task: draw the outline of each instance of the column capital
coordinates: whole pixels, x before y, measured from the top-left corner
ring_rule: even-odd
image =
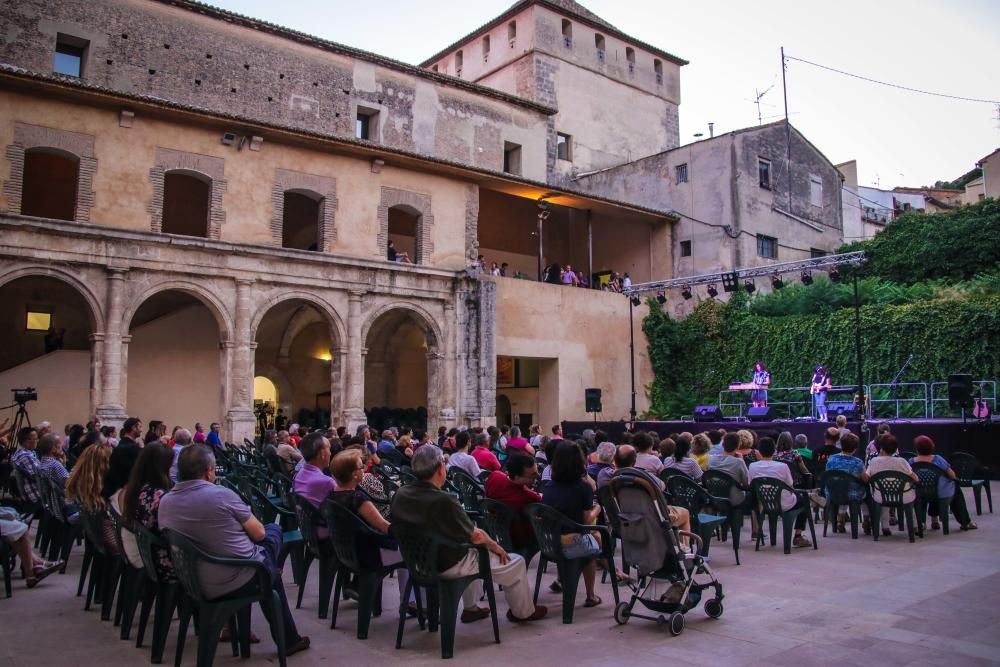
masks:
[[[90,342],[101,342],[105,340],[105,333],[101,332],[90,333],[88,337]]]
[[[246,287],[251,286],[257,281],[252,278],[236,278],[235,281],[238,286]]]
[[[129,265],[124,263],[117,262],[107,264],[107,269],[110,278],[123,279],[130,269]]]
[[[129,344],[132,339],[132,335],[123,335],[121,336],[120,337],[121,343],[125,345]]]
[[[367,292],[366,290],[350,290],[348,295],[350,301],[360,301],[361,299]]]

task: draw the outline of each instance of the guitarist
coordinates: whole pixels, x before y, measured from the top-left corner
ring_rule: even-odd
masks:
[[[812,394],[814,407],[814,414],[819,421],[828,421],[828,415],[826,405],[826,400],[827,392],[832,386],[830,374],[828,370],[822,365],[816,365],[814,374],[812,378],[810,392]]]

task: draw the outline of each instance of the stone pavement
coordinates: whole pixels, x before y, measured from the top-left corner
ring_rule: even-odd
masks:
[[[544,576],[540,602],[549,605],[550,617],[538,623],[519,626],[500,620],[502,645],[494,645],[489,620],[457,627],[455,661],[467,666],[510,664],[670,666],[674,665],[972,665],[1000,663],[1000,512],[976,517],[979,531],[932,532],[911,546],[900,533],[879,542],[832,533],[824,539],[819,525],[819,550],[799,549],[783,556],[780,546],[755,552],[745,529],[741,549],[742,566],[736,566],[729,543],[712,545],[713,564],[726,593],[724,616],[710,620],[699,607],[688,614],[685,632],[676,638],[655,623],[632,618],[626,626],[615,625],[610,584],[598,588],[605,604],[591,609],[577,608],[574,625],[561,624],[558,596],[547,591],[552,575]],[[118,629],[100,620],[98,611],[83,612],[83,599],[74,597],[81,552],[75,549],[67,575],[53,575],[34,590],[26,590],[18,578],[12,599],[0,599],[3,639],[0,649],[0,667],[145,666],[150,653],[118,638]],[[373,621],[368,641],[356,640],[356,603],[342,603],[337,630],[316,618],[316,571],[313,567],[302,608],[294,612],[301,633],[311,636],[312,648],[288,659],[290,667],[321,665],[440,665],[439,635],[419,631],[414,620],[408,622],[402,650],[394,650],[396,582],[388,579],[384,592],[385,615]],[[231,656],[228,645],[220,645],[216,666],[277,664],[277,657],[259,613],[255,611],[255,632],[264,639],[245,662]],[[195,665],[195,640],[189,636],[184,665]],[[163,662],[173,661],[173,633]],[[497,595],[501,615],[507,610],[502,593]],[[294,602],[295,588],[288,586],[289,598]]]

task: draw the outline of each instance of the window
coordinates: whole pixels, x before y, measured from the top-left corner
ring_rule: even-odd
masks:
[[[595,36],[595,46],[597,53],[597,57],[599,61],[603,63],[605,60],[606,47],[605,46],[605,39],[603,35],[596,33]]]
[[[572,22],[566,19],[562,19],[562,33],[564,46],[567,48],[572,48],[573,43],[572,28]]]
[[[653,59],[656,84],[661,86],[663,82],[663,68],[662,61],[658,59]]]
[[[456,76],[461,76],[463,68],[463,64],[464,58],[462,50],[458,50],[455,55],[455,61]]]
[[[628,70],[630,74],[633,74],[635,70],[635,63],[636,61],[634,48],[628,47],[626,49],[626,58],[628,65]]]
[[[810,258],[818,258],[826,256],[827,252],[825,250],[814,248],[810,248]]]
[[[395,261],[402,263],[421,263],[423,259],[419,254],[419,248],[417,242],[421,220],[420,212],[411,206],[405,205],[390,207],[388,214],[388,239],[393,242],[393,250],[395,250]]]
[[[372,109],[358,107],[356,117],[355,134],[356,138],[366,140],[374,140],[377,135],[377,123],[379,111]]]
[[[771,161],[760,158],[758,160],[758,169],[759,187],[770,190],[771,188],[771,176],[770,172],[771,166]]]
[[[323,199],[318,193],[307,191],[290,191],[285,192],[283,196],[282,223],[282,247],[295,249],[315,251],[319,250],[320,232],[322,217]]]
[[[508,40],[510,48],[514,48],[516,41],[517,32],[516,21],[511,21],[508,25]]]
[[[563,133],[557,133],[557,158],[561,160],[572,161],[572,151],[571,136]]]
[[[208,222],[210,206],[211,180],[198,172],[172,171],[164,175],[163,203],[161,229],[162,233],[208,238]]]
[[[675,166],[675,182],[678,184],[688,182],[688,167],[687,163]]]
[[[809,177],[810,185],[810,201],[813,206],[821,207],[823,203],[823,188],[822,179],[818,176],[811,173]]]
[[[29,331],[39,331],[46,332],[52,327],[52,315],[51,310],[36,306],[32,306],[27,309],[26,315],[25,328]]]
[[[521,175],[521,145],[510,142],[504,142],[503,172],[518,175]]]
[[[484,62],[488,62],[490,51],[491,45],[490,36],[488,35],[483,37],[482,44],[482,49]]]
[[[25,150],[21,199],[21,214],[26,215],[70,221],[75,219],[80,162],[77,156],[55,149],[39,148]]]
[[[86,52],[90,42],[67,34],[58,33],[55,51],[53,73],[80,78],[82,77]]]
[[[681,257],[692,257],[692,241],[690,240],[680,241],[680,251]]]
[[[758,256],[771,259],[777,259],[777,239],[772,237],[758,234],[757,237],[757,252]]]

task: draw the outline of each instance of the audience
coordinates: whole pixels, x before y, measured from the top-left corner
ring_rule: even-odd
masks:
[[[62,505],[64,518],[71,524],[76,524],[79,520],[79,506],[71,502],[67,502],[66,495],[66,483],[69,477],[69,473],[64,465],[57,457],[60,446],[57,436],[53,433],[48,433],[39,440],[36,450],[38,458],[37,471],[39,475],[44,475],[55,489]]]
[[[708,460],[709,454],[712,447],[711,441],[706,433],[700,433],[693,436],[691,443],[691,457],[699,466],[703,471],[707,470]]]
[[[826,470],[834,470],[848,473],[862,480],[864,473],[864,462],[855,455],[860,443],[858,437],[848,431],[841,440],[842,451],[829,457],[826,463]],[[842,533],[846,532],[847,507],[841,507],[835,522],[835,531]],[[850,499],[860,501],[864,500],[867,490],[862,486],[857,492],[852,492]],[[865,534],[870,534],[869,520],[867,516],[867,505],[862,503],[862,510],[866,515],[864,524]],[[829,497],[829,492],[824,488],[824,493]]]
[[[895,437],[891,434],[886,434],[878,437],[879,454],[868,462],[868,466],[863,477],[866,481],[879,472],[894,471],[902,473],[910,477],[915,483],[919,480],[905,459],[896,456],[898,445]],[[887,537],[891,535],[889,508],[883,507],[881,511],[881,528],[883,536]],[[914,502],[916,498],[915,488],[910,488],[903,493],[903,503],[909,503]],[[881,492],[876,488],[872,488],[872,496],[874,501],[880,504],[882,500]]]
[[[43,579],[64,566],[63,561],[48,562],[33,551],[29,537],[29,526],[19,519],[17,512],[11,507],[0,507],[0,536],[8,543],[20,562],[23,576],[27,588],[34,588]]]
[[[102,493],[106,498],[116,493],[125,486],[143,445],[138,440],[142,432],[142,423],[140,419],[131,417],[125,420],[121,430],[121,438],[111,454],[109,466],[104,482],[104,487]]]
[[[473,449],[471,454],[481,470],[486,470],[492,472],[500,470],[501,466],[499,461],[495,454],[489,450],[489,434],[481,432],[472,435],[472,443]],[[459,433],[456,437],[456,447],[459,439],[463,434],[468,435],[467,431]]]
[[[97,515],[106,553],[120,555],[113,525],[106,510],[107,506],[106,498],[102,496],[103,481],[108,469],[112,448],[104,446],[92,446],[83,451],[73,468],[73,472],[69,477],[66,484],[66,497],[76,502],[80,510]]]
[[[662,467],[679,470],[695,480],[700,480],[703,474],[701,466],[693,459],[687,456],[690,449],[691,440],[686,435],[680,435],[675,442],[668,438],[660,442],[660,453],[665,456]],[[666,451],[672,447],[673,451]]]
[[[665,465],[653,451],[653,440],[651,436],[644,432],[639,432],[634,435],[632,443],[637,452],[635,467],[646,470],[658,478]]]
[[[964,495],[956,486],[955,482],[956,474],[947,461],[939,455],[935,454],[935,444],[931,438],[922,434],[913,440],[917,456],[910,459],[909,463],[930,463],[941,469],[942,473],[938,483],[938,496],[942,499],[950,499],[950,509],[962,531],[978,529],[976,525],[972,520],[967,508]],[[939,509],[936,503],[931,503],[929,510],[932,520],[931,530],[936,530],[940,528],[938,517]]]
[[[20,429],[16,435],[18,449],[11,455],[10,462],[23,479],[24,494],[28,496],[23,500],[33,503],[41,502],[37,484],[38,466],[38,460],[35,451],[39,441],[38,431],[29,426]]]
[[[751,463],[748,469],[749,479],[765,478],[775,478],[785,482],[789,487],[794,487],[794,482],[789,467],[784,463],[772,460],[775,450],[775,441],[769,437],[762,437],[758,443],[758,450],[759,460]],[[798,508],[804,509],[797,516],[795,521],[793,545],[798,548],[813,546],[811,542],[802,535],[802,531],[805,527],[810,509],[808,497],[805,493],[796,493],[792,491],[781,491],[781,505],[783,512]]]
[[[485,496],[504,504],[517,514],[510,527],[511,538],[515,550],[520,552],[537,544],[534,533],[524,511],[529,504],[541,502],[543,496],[532,489],[539,478],[537,466],[533,458],[523,453],[512,453],[506,463],[506,472],[500,471],[491,472],[485,482]]]
[[[450,468],[454,467],[462,470],[474,477],[478,478],[482,471],[477,459],[468,453],[468,449],[470,444],[469,432],[461,432],[456,436],[455,443],[455,452],[449,456],[447,466]]]
[[[593,461],[587,465],[587,473],[596,481],[602,470],[613,469],[616,450],[615,444],[608,442],[601,442],[597,447],[593,456]]]
[[[153,443],[143,448],[133,468],[126,486],[118,495],[122,517],[144,527],[157,536],[162,537],[158,517],[160,502],[172,485],[170,474],[175,466],[175,451],[161,443]],[[169,551],[153,544],[152,553],[155,564],[157,579],[164,582],[174,582],[176,578],[170,559]],[[193,438],[186,428],[183,432],[188,440]],[[125,543],[123,530],[123,545],[129,550]],[[181,431],[174,435],[180,436]]]

